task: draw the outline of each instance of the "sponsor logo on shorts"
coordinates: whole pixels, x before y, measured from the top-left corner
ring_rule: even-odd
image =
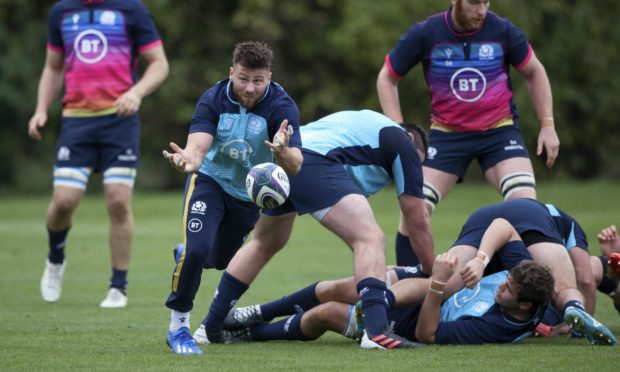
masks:
[[[201,221],[202,220],[200,220],[196,218],[192,218],[188,223],[187,227],[190,232],[195,233],[196,233],[202,230],[203,225]]]
[[[71,160],[70,157],[70,150],[69,148],[65,146],[61,146],[58,151],[57,156],[57,160],[60,161],[67,161]]]
[[[191,207],[190,213],[193,214],[197,214],[204,215],[207,208],[207,206],[205,202],[201,201],[196,201]]]
[[[507,151],[511,151],[524,150],[524,146],[520,144],[515,140],[510,140],[509,145],[504,147],[504,150]]]
[[[427,154],[427,158],[430,160],[434,159],[437,154],[437,149],[434,147],[428,147]]]
[[[137,160],[137,156],[135,155],[131,149],[126,149],[125,154],[122,154],[118,156],[118,160],[121,161],[129,161],[127,162],[135,161]]]

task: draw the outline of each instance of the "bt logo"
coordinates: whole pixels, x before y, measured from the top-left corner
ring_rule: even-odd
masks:
[[[474,102],[479,100],[485,92],[487,86],[487,82],[485,77],[478,69],[468,67],[460,69],[454,73],[450,81],[450,86],[453,93],[460,101],[467,102]]]
[[[98,62],[106,56],[108,49],[108,41],[104,34],[97,30],[91,29],[80,32],[74,42],[74,50],[78,59],[83,62],[89,64],[93,64]]]

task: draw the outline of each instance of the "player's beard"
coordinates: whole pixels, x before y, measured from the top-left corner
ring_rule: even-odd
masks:
[[[479,30],[482,26],[484,22],[484,16],[480,19],[476,19],[468,16],[463,8],[462,0],[457,0],[454,6],[454,16],[457,24],[462,28],[464,32],[473,32]]]

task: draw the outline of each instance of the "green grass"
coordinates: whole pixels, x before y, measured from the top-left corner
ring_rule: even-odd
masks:
[[[55,304],[43,303],[39,293],[39,281],[46,253],[44,218],[48,197],[26,198],[0,198],[0,235],[2,248],[0,294],[0,370],[182,370],[195,369],[224,370],[479,370],[616,370],[620,360],[618,348],[592,347],[583,340],[559,339],[530,339],[519,345],[442,347],[432,346],[422,350],[384,352],[360,350],[355,343],[336,334],[329,334],[314,342],[276,342],[234,345],[209,345],[204,356],[176,356],[166,347],[164,339],[169,321],[169,310],[163,305],[169,291],[172,262],[171,248],[180,238],[180,192],[171,194],[138,194],[135,198],[136,235],[129,279],[129,306],[122,310],[105,310],[97,308],[106,291],[110,270],[107,242],[107,218],[101,196],[87,196],[76,215],[68,243],[68,261],[62,298]],[[271,300],[315,281],[348,276],[352,271],[351,253],[339,240],[308,217],[298,218],[291,242],[265,269],[241,301],[241,305]],[[579,220],[590,237],[592,252],[597,255],[596,234],[599,228],[612,223],[619,223],[620,200],[617,196],[620,183],[555,183],[539,185],[539,199],[556,204]],[[499,198],[487,185],[465,184],[458,187],[437,210],[433,218],[433,230],[438,252],[450,246],[468,215],[481,205],[497,202]],[[378,220],[388,236],[388,262],[393,263],[394,234],[398,216],[397,205],[393,189],[389,189],[371,198]],[[197,296],[192,321],[194,328],[205,314],[219,277],[219,271],[204,272],[202,286]],[[620,336],[620,319],[607,298],[599,294],[596,316]]]

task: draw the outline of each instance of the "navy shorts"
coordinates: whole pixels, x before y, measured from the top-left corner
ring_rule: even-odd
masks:
[[[114,114],[101,116],[83,118],[63,117],[56,150],[56,167],[88,167],[99,172],[112,167],[137,168],[139,163],[140,139],[140,118],[138,114],[128,117],[123,117]]]
[[[299,214],[311,213],[334,205],[347,194],[364,194],[346,171],[343,165],[335,161],[330,160],[317,153],[303,150],[304,161],[300,171],[296,176],[289,176],[290,186],[289,198],[282,206],[262,211],[266,214],[272,216],[278,216],[295,211]]]
[[[429,147],[424,166],[436,169],[445,172],[457,175],[461,182],[472,160],[477,159],[483,172],[500,162],[509,158],[522,157],[529,157],[527,149],[520,130],[514,125],[484,131],[474,132],[445,132],[438,130],[431,130],[429,137]]]

